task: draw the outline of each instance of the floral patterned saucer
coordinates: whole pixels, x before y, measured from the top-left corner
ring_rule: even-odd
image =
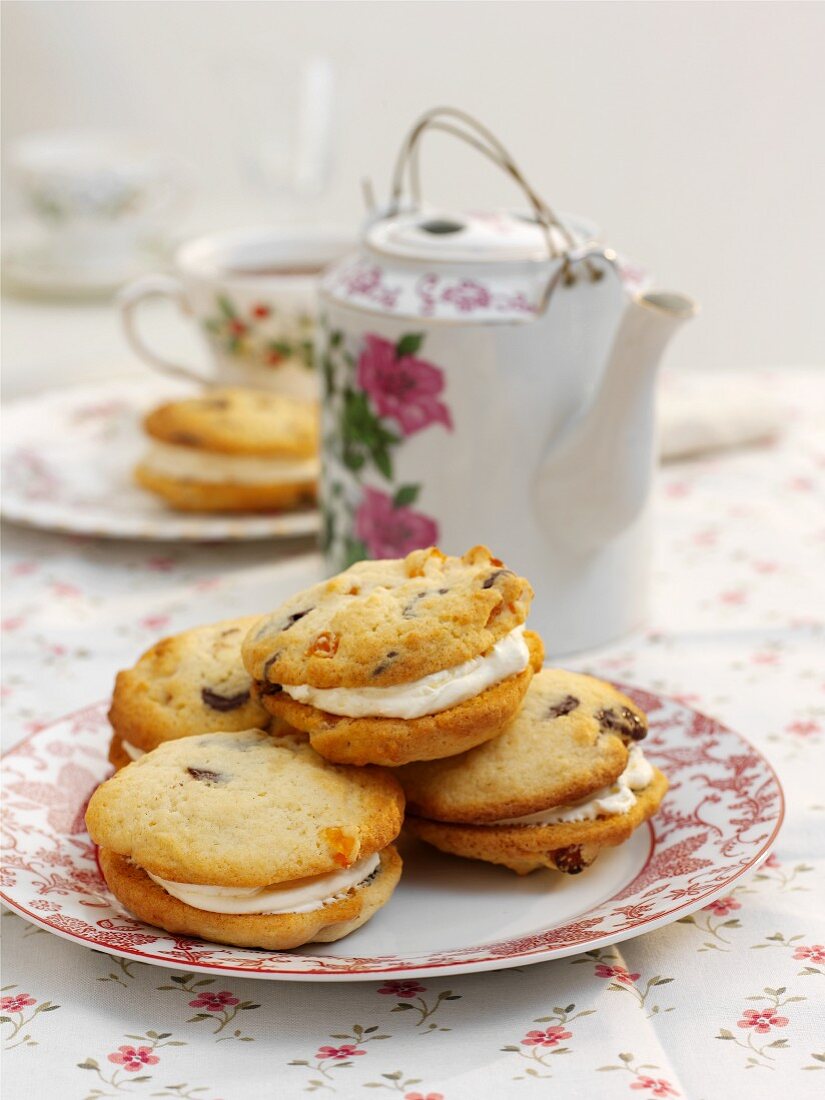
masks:
[[[452,858],[420,846],[406,849],[403,880],[391,901],[368,925],[338,943],[279,953],[240,949],[170,935],[133,919],[107,890],[84,824],[84,808],[95,786],[108,775],[106,703],[96,704],[37,731],[5,754],[2,763],[4,806],[2,900],[29,921],[64,938],[113,954],[174,968],[287,980],[336,981],[368,980],[390,975],[411,978],[434,973],[457,974],[525,965],[606,946],[674,922],[730,891],[733,882],[765,860],[777,836],[784,812],[783,792],[771,765],[743,737],[672,699],[623,687],[651,716],[645,754],[668,774],[672,785],[659,814],[624,846],[603,854],[585,874],[575,877],[543,872],[520,878],[501,868]]]
[[[12,521],[46,529],[111,538],[189,541],[240,540],[311,535],[319,531],[319,515],[315,507],[272,515],[191,515],[169,511],[162,503],[133,484],[131,472],[146,443],[140,428],[140,416],[161,401],[192,393],[192,387],[150,377],[132,380],[114,380],[46,392],[7,403],[2,410],[2,448],[0,456],[4,486],[2,516]]]

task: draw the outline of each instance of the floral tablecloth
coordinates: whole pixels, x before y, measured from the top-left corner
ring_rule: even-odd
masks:
[[[325,985],[213,978],[121,960],[65,942],[5,912],[2,1004],[6,1098],[174,1097],[204,1100],[275,1100],[314,1092],[346,1098],[368,1095],[365,1089],[410,1100],[463,1100],[482,1097],[687,1098],[694,1100],[825,1096],[825,536],[825,379],[813,371],[762,374],[761,383],[787,411],[786,430],[775,445],[663,468],[657,483],[657,545],[652,613],[647,630],[571,663],[580,669],[675,695],[742,732],[770,757],[785,786],[789,812],[774,855],[728,896],[670,926],[608,949],[540,965],[463,977]],[[308,547],[267,544],[170,548],[82,540],[11,528],[5,532],[4,695],[6,747],[47,721],[106,696],[115,673],[160,635],[219,617],[263,611],[310,578],[319,565]]]

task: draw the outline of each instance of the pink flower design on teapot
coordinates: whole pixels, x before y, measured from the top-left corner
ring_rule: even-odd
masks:
[[[440,368],[414,355],[421,343],[421,337],[413,333],[405,337],[396,345],[374,334],[366,334],[363,349],[358,360],[357,383],[370,396],[379,415],[393,418],[399,425],[403,434],[407,436],[439,422],[452,432],[453,424],[449,409],[438,398],[444,388],[444,376]]]
[[[432,518],[409,507],[395,505],[392,497],[365,485],[364,493],[356,514],[355,534],[366,546],[371,557],[376,559],[402,557],[413,550],[425,546],[434,545],[438,539],[438,526]]]

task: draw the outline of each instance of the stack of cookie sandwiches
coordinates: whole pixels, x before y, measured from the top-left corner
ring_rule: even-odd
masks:
[[[256,512],[286,509],[314,502],[319,471],[318,442],[318,414],[316,405],[282,395],[238,388],[214,390],[201,396],[164,403],[144,419],[144,429],[152,443],[134,472],[139,485],[161,497],[165,503],[177,510],[207,512]]]
[[[575,875],[591,864],[602,849],[623,843],[658,807],[668,786],[664,775],[646,761],[640,745],[648,730],[644,712],[612,686],[593,678],[543,667],[543,644],[526,626],[533,593],[529,582],[479,546],[457,558],[429,547],[401,559],[363,562],[292,597],[274,612],[199,628],[160,642],[117,678],[110,716],[114,732],[109,758],[120,769],[91,799],[87,820],[110,889],[134,914],[166,929],[239,945],[279,949],[341,938],[387,902],[401,874],[401,859],[392,847],[405,819],[408,833],[450,854],[500,864],[522,875],[543,867]]]
[[[453,756],[499,735],[518,712],[533,675],[544,659],[541,638],[524,628],[533,593],[528,581],[512,572],[481,546],[460,557],[449,557],[434,548],[415,551],[403,559],[360,562],[335,577],[293,597],[251,630],[242,647],[242,657],[263,705],[276,717],[307,734],[313,747],[326,759],[342,763],[394,765]]]
[[[522,875],[543,867],[576,875],[592,863],[602,849],[622,844],[658,807],[668,787],[664,775],[645,759],[640,743],[648,733],[645,715],[633,702],[610,685],[591,677],[545,668],[533,678],[519,714],[499,737],[450,759],[408,764],[396,772],[407,795],[407,831],[445,852],[504,865]]]

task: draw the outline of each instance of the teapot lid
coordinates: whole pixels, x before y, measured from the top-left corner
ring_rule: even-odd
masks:
[[[602,279],[607,267],[617,271],[615,253],[595,243],[594,225],[577,218],[559,217],[529,184],[505,148],[491,132],[463,111],[443,106],[427,112],[412,126],[399,151],[387,206],[373,213],[363,235],[364,250],[350,260],[329,270],[322,281],[322,290],[328,298],[383,313],[464,323],[470,318],[487,322],[527,321],[544,312],[557,285],[570,287],[583,280],[594,283]],[[517,183],[529,205],[529,212],[506,210],[450,212],[422,201],[417,150],[422,133],[436,129],[460,138],[486,156]]]
[[[373,251],[403,259],[455,263],[544,262],[566,251],[571,236],[578,245],[593,238],[593,227],[576,219],[560,218],[563,226],[541,224],[535,214],[504,210],[449,212],[430,207],[404,211],[372,222],[365,231],[365,242]]]

